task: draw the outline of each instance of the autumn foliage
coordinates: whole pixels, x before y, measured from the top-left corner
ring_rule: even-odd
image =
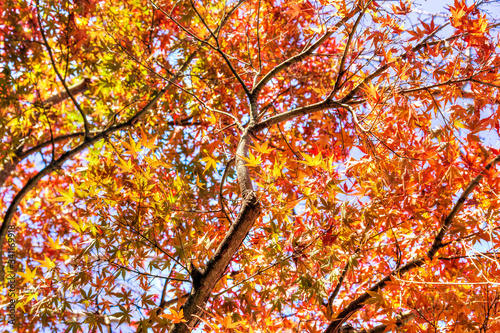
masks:
[[[19,332],[171,332],[265,332],[500,332],[500,215],[500,111],[500,61],[498,13],[490,3],[455,0],[441,13],[431,13],[409,1],[276,0],[132,0],[110,1],[84,0],[0,0],[0,239],[3,277],[1,326]],[[6,306],[15,303],[16,320],[10,322]],[[11,294],[7,280],[17,275],[15,292]]]

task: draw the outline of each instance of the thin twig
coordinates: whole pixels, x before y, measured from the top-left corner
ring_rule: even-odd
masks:
[[[279,261],[278,261],[271,265],[263,269],[259,270],[258,271],[247,278],[233,285],[214,295],[211,297],[214,299],[225,293],[230,290],[242,284],[256,276],[261,274],[266,271],[290,259],[298,255],[299,254],[293,253],[295,254],[290,255]]]
[[[349,52],[353,37],[360,22],[366,11],[371,4],[372,0],[369,0],[359,15],[354,24],[352,30],[349,34],[341,60],[339,64],[338,74],[335,82],[334,87],[327,99],[333,98],[341,82],[342,78],[345,73],[345,63]]]
[[[66,83],[64,79],[61,75],[58,69],[53,56],[52,51],[45,34],[40,15],[40,12],[38,0],[36,1],[37,9],[37,17],[41,35],[44,41],[44,44],[47,49],[53,68],[58,78],[66,91],[66,92],[79,112],[83,119],[85,131],[85,138],[89,138],[90,134],[90,130],[88,121],[85,114],[83,110],[71,92]]]
[[[234,224],[233,223],[227,212],[225,208],[223,193],[223,189],[225,181],[227,177],[229,169],[231,165],[235,160],[234,156],[227,162],[221,181],[220,189],[219,194],[219,204],[221,208],[221,210],[230,224]]]
[[[47,121],[47,124],[49,128],[50,136],[50,141],[52,146],[51,157],[51,164],[55,159],[55,145],[53,133],[50,121],[46,113],[46,111],[47,110],[43,109],[43,114],[44,114]]]
[[[261,0],[259,0],[258,3],[256,23],[256,27],[257,45],[258,65],[258,73],[255,75],[253,84],[252,89],[256,86],[258,78],[262,71],[261,49],[260,34],[260,16]]]
[[[119,269],[123,269],[132,273],[136,273],[136,274],[148,276],[150,277],[163,279],[167,281],[171,281],[186,282],[191,283],[191,281],[189,280],[184,279],[180,279],[169,277],[142,272],[129,268],[119,264],[113,262],[109,259],[107,259],[108,263],[119,268]]]

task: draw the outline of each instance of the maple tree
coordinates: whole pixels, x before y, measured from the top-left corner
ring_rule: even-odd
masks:
[[[410,1],[272,0],[199,1],[127,0],[120,1],[0,0],[0,91],[0,186],[2,271],[17,274],[16,294],[10,295],[4,273],[1,303],[5,309],[14,297],[16,321],[4,316],[2,324],[22,332],[48,331],[81,332],[187,332],[192,330],[212,332],[500,332],[499,258],[500,152],[496,147],[500,134],[500,63],[498,26],[487,2],[469,4],[461,0],[450,3],[445,14],[433,15],[420,11]]]

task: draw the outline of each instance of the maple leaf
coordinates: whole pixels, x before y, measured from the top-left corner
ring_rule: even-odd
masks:
[[[157,146],[155,143],[157,139],[156,135],[148,139],[148,135],[145,132],[143,128],[141,126],[141,136],[140,141],[143,147],[144,147],[148,149],[153,149],[157,147]]]
[[[118,165],[120,168],[124,170],[124,172],[128,172],[134,168],[135,166],[130,159],[127,161],[124,160],[118,157],[119,162],[121,162]]]
[[[288,10],[287,9],[287,13],[291,16],[291,19],[295,19],[297,17],[301,14],[301,10],[299,5],[295,4],[292,4]]]
[[[183,309],[182,309],[178,312],[172,308],[169,309],[170,313],[171,314],[163,314],[159,316],[170,320],[174,323],[177,323],[186,322],[183,315]]]
[[[366,86],[364,90],[367,94],[368,95],[367,97],[373,102],[371,103],[377,104],[381,100],[381,96],[379,92],[379,86],[377,85],[375,85],[371,82],[369,82],[367,86]]]
[[[59,241],[59,237],[54,241],[55,240],[51,237],[47,235],[47,237],[49,241],[50,247],[55,250],[57,250],[61,249],[61,245]]]
[[[44,260],[43,261],[35,260],[41,264],[42,265],[39,267],[44,267],[48,269],[49,270],[53,269],[56,265],[57,264],[46,256],[44,256]]]
[[[68,220],[68,222],[73,228],[73,229],[79,233],[82,233],[86,231],[88,227],[82,220],[79,220],[79,223],[76,223],[76,222],[72,220]]]
[[[140,142],[136,142],[129,134],[129,142],[122,140],[120,142],[132,155],[133,157],[137,157],[138,154],[141,150],[141,146]]]
[[[321,153],[319,153],[313,157],[310,156],[310,155],[303,153],[300,154],[304,157],[304,159],[307,161],[298,161],[301,163],[305,164],[309,166],[314,167],[321,165],[323,162],[323,158]]]
[[[244,165],[246,165],[251,167],[255,167],[261,165],[262,163],[261,157],[255,157],[250,151],[249,153],[249,157],[247,157],[237,155],[247,162],[248,163]]]
[[[345,0],[341,0],[343,1],[336,1],[332,2],[332,4],[336,9],[340,16],[343,17],[347,16],[349,14],[349,10],[348,10],[346,5]]]
[[[196,178],[196,183],[198,187],[203,189],[203,187],[204,189],[206,185],[202,182],[201,183],[200,179],[198,175]]]
[[[325,32],[325,28],[322,26],[318,27],[309,27],[308,30],[314,33],[319,34],[323,34]]]
[[[254,146],[251,148],[253,148],[261,154],[267,154],[273,151],[275,150],[273,149],[268,147],[268,143],[266,142],[261,143],[263,144],[259,144],[257,141]]]
[[[24,278],[21,284],[25,284],[30,283],[32,282],[36,275],[36,272],[37,266],[32,272],[28,266],[27,266],[25,272],[18,272],[18,276],[19,275]]]
[[[73,190],[70,187],[68,191],[65,191],[61,189],[59,191],[62,195],[62,197],[54,198],[53,200],[57,202],[64,202],[63,206],[65,206],[69,204],[74,202],[75,198],[75,194]]]
[[[204,173],[210,169],[210,168],[217,169],[217,160],[211,156],[207,156],[203,158],[202,157],[201,161],[206,162],[205,168],[203,173]]]
[[[232,322],[232,320],[231,316],[225,316],[222,320],[222,325],[227,329],[233,329],[244,323],[243,321],[236,322]]]

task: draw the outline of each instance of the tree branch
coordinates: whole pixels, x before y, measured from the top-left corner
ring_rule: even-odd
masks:
[[[466,82],[478,82],[471,77],[468,78],[452,80],[451,79],[444,82],[434,84],[434,85],[425,86],[416,88],[400,90],[395,92],[402,94],[406,94],[436,88],[447,85]],[[479,81],[478,83],[483,83]]]
[[[336,286],[334,290],[328,299],[328,301],[327,305],[330,311],[330,313],[333,313],[333,303],[338,294],[339,293],[344,280],[351,265],[350,260],[353,257],[351,256],[345,264]],[[359,251],[359,247],[354,254],[355,256]]]
[[[79,94],[83,93],[87,91],[91,82],[91,78],[85,78],[77,83],[68,87],[70,94],[65,90],[48,98],[43,102],[43,106],[46,107],[52,106],[62,102],[71,96],[75,96]]]
[[[471,181],[459,198],[451,211],[445,219],[443,224],[435,238],[430,250],[428,251],[427,255],[431,260],[437,252],[442,246],[442,241],[444,236],[449,229],[452,223],[454,218],[460,210],[462,208],[463,204],[472,191],[474,190],[484,177],[485,173],[494,165],[500,161],[500,155],[497,155],[491,162],[487,164],[483,171]]]
[[[284,70],[292,65],[301,61],[312,54],[317,49],[338,29],[343,25],[353,16],[360,11],[360,7],[356,7],[350,16],[345,17],[335,24],[334,28],[330,29],[322,36],[318,40],[312,44],[299,54],[292,57],[284,61],[275,67],[266,74],[257,84],[252,90],[252,95],[257,97],[266,84],[280,72]]]
[[[51,141],[47,141],[23,152],[23,147],[15,152],[15,156],[13,156],[11,161],[4,164],[2,170],[0,170],[0,187],[2,187],[5,182],[21,160],[30,155],[37,152],[51,144]],[[42,102],[43,107],[50,107],[60,103],[67,99],[69,97],[68,93],[65,91],[60,93],[53,95]],[[91,81],[89,78],[84,78],[83,80],[67,88],[73,96],[83,93],[88,90],[88,86]],[[64,135],[54,138],[54,143],[77,137],[84,136],[85,132],[78,132],[76,133]]]
[[[261,207],[257,197],[253,189],[248,167],[245,164],[243,157],[248,155],[248,148],[251,138],[249,129],[246,129],[242,135],[236,151],[236,169],[241,192],[243,197],[242,206],[240,212],[212,257],[207,263],[205,268],[199,275],[198,281],[194,284],[190,294],[187,300],[182,307],[182,311],[187,322],[175,324],[170,333],[186,333],[191,331],[196,325],[203,311],[201,311],[211,295],[212,291],[217,283],[223,275],[231,261],[234,255],[240,247],[251,228],[261,213]]]
[[[331,93],[328,97],[329,100],[334,97],[335,93],[339,87],[343,76],[345,73],[345,64],[352,40],[358,26],[367,8],[371,4],[372,0],[367,2],[367,3],[353,25],[352,31],[348,35],[348,39],[346,43],[343,55],[339,64],[339,68],[337,78],[335,82],[334,87]]]
[[[12,157],[12,161],[5,163],[3,168],[0,172],[0,188],[15,169],[18,163],[22,161],[25,158],[35,153],[52,144],[52,140],[48,140],[28,149],[29,150],[24,151],[16,152],[14,157]],[[171,121],[166,123],[167,125],[178,126],[188,126],[203,125],[203,122],[190,121],[194,116],[190,116],[179,120]],[[57,137],[54,137],[53,142],[56,143],[62,142],[67,140],[84,136],[86,134],[83,132],[77,132],[75,133],[62,135]],[[60,102],[64,100],[60,95],[57,95],[55,99],[51,100],[52,97],[43,102],[45,106],[46,102],[50,100],[50,103],[54,103],[55,100]]]
[[[261,207],[255,192],[254,192],[249,170],[245,162],[242,157],[248,156],[248,148],[251,141],[251,132],[248,127],[243,132],[236,151],[236,170],[242,196],[242,205],[239,213],[236,219],[228,231],[212,257],[207,263],[205,269],[199,273],[188,298],[181,308],[187,323],[178,323],[173,326],[169,333],[188,333],[195,327],[203,313],[203,309],[217,283],[223,275],[232,260],[234,254],[238,251],[251,228],[261,213]],[[253,103],[250,99],[251,108],[253,108]],[[243,2],[241,1],[236,5],[238,6]]]
[[[328,99],[321,102],[307,106],[297,108],[287,112],[281,113],[277,115],[268,118],[255,125],[252,129],[256,132],[274,125],[294,118],[300,116],[306,115],[315,112],[324,110],[335,107],[342,108],[350,109],[350,105],[336,101],[330,100]]]
[[[41,35],[44,42],[45,47],[46,47],[49,54],[50,60],[57,77],[61,82],[65,90],[67,95],[68,95],[79,112],[83,119],[85,132],[85,137],[86,139],[90,137],[90,129],[88,121],[85,114],[83,110],[72,94],[64,79],[57,68],[52,52],[51,48],[45,35],[40,15],[39,5],[37,0],[37,17]]]
[[[238,282],[218,293],[214,295],[213,296],[214,299],[225,293],[230,290],[250,280],[254,277],[261,274],[270,269],[292,258],[297,256],[297,254],[293,254],[286,257],[263,269],[260,269],[255,273],[251,275],[243,280]]]
[[[342,327],[341,332],[344,333],[384,333],[389,325],[385,324],[381,324],[381,325],[376,326],[368,330],[357,330],[351,327]],[[414,319],[416,316],[415,314],[411,312],[407,312],[399,316],[396,322],[396,327],[400,327],[406,323]]]
[[[500,161],[500,155],[497,155],[491,162],[487,164],[483,171],[471,181],[451,210],[445,219],[443,224],[436,236],[426,255],[412,260],[399,268],[394,270],[378,282],[371,287],[368,291],[372,292],[376,292],[380,289],[384,288],[393,276],[400,276],[417,267],[424,265],[427,260],[434,257],[438,250],[448,245],[449,243],[445,245],[441,242],[444,236],[449,229],[452,223],[454,218],[460,210],[469,194],[473,191],[483,178],[486,172],[494,165]],[[367,292],[365,292],[350,303],[337,315],[335,319],[331,321],[324,333],[337,333],[344,322],[351,316],[363,307],[365,302],[372,297]]]
[[[233,74],[242,87],[247,95],[250,96],[250,92],[243,80],[234,67],[225,53],[221,50],[219,42],[217,37],[219,33],[219,29],[216,30],[215,33],[209,28],[204,19],[199,13],[194,5],[192,1],[191,2],[192,7],[195,12],[202,23],[209,32],[210,36],[204,39],[199,38],[198,36],[187,29],[179,22],[172,17],[172,15],[168,14],[155,3],[151,0],[150,1],[153,6],[159,10],[176,24],[181,29],[199,42],[206,45],[214,50],[220,54],[228,66],[230,70]],[[212,37],[214,38],[217,46],[212,45],[209,41]],[[238,7],[247,0],[241,0],[235,7]]]
[[[156,275],[144,272],[141,272],[113,262],[109,258],[105,258],[108,263],[113,266],[117,267],[117,269],[122,269],[135,274],[147,276],[152,278],[156,278],[165,280],[165,284],[169,281],[174,281],[190,283],[192,282],[190,280],[173,278],[170,276],[166,276]]]
[[[3,258],[3,246],[7,232],[18,206],[26,194],[37,185],[40,180],[62,166],[65,162],[93,144],[115,132],[135,125],[139,120],[143,116],[149,111],[166,92],[172,84],[169,81],[165,86],[151,101],[127,121],[116,125],[90,137],[81,144],[67,152],[63,153],[60,157],[53,161],[31,178],[15,196],[12,201],[7,210],[2,224],[0,228],[0,276],[2,279],[4,275]],[[176,80],[187,68],[189,64],[194,58],[198,51],[196,50],[190,54],[172,80]]]
[[[230,217],[225,208],[224,200],[223,191],[224,184],[228,174],[229,169],[231,165],[234,161],[236,159],[232,158],[226,163],[226,165],[221,181],[220,189],[219,194],[219,204],[223,213],[228,221],[228,222],[232,224]]]
[[[340,100],[345,103],[353,98],[359,90],[360,90],[369,82],[376,77],[380,75],[388,69],[390,65],[402,59],[406,59],[406,58],[410,52],[409,50],[400,56],[385,64],[380,67],[371,74],[366,77],[353,89],[344,97]],[[411,52],[415,52],[428,45],[429,45],[429,40],[433,37],[441,30],[450,23],[447,23],[439,27],[425,38],[419,43],[412,48]]]
[[[211,294],[212,290],[223,275],[237,250],[239,249],[243,241],[261,212],[261,208],[256,195],[252,190],[246,194],[243,200],[242,207],[238,216],[235,221],[231,226],[225,237],[212,257],[207,264],[197,283],[197,287],[193,287],[187,300],[181,308],[187,321],[188,322],[175,324],[170,333],[185,333],[190,332],[196,325],[199,319],[195,316],[201,316],[203,307],[206,303]]]
[[[470,79],[471,82],[474,82],[480,84],[489,86],[495,88],[500,89],[500,85],[488,82],[481,81],[476,79]]]

